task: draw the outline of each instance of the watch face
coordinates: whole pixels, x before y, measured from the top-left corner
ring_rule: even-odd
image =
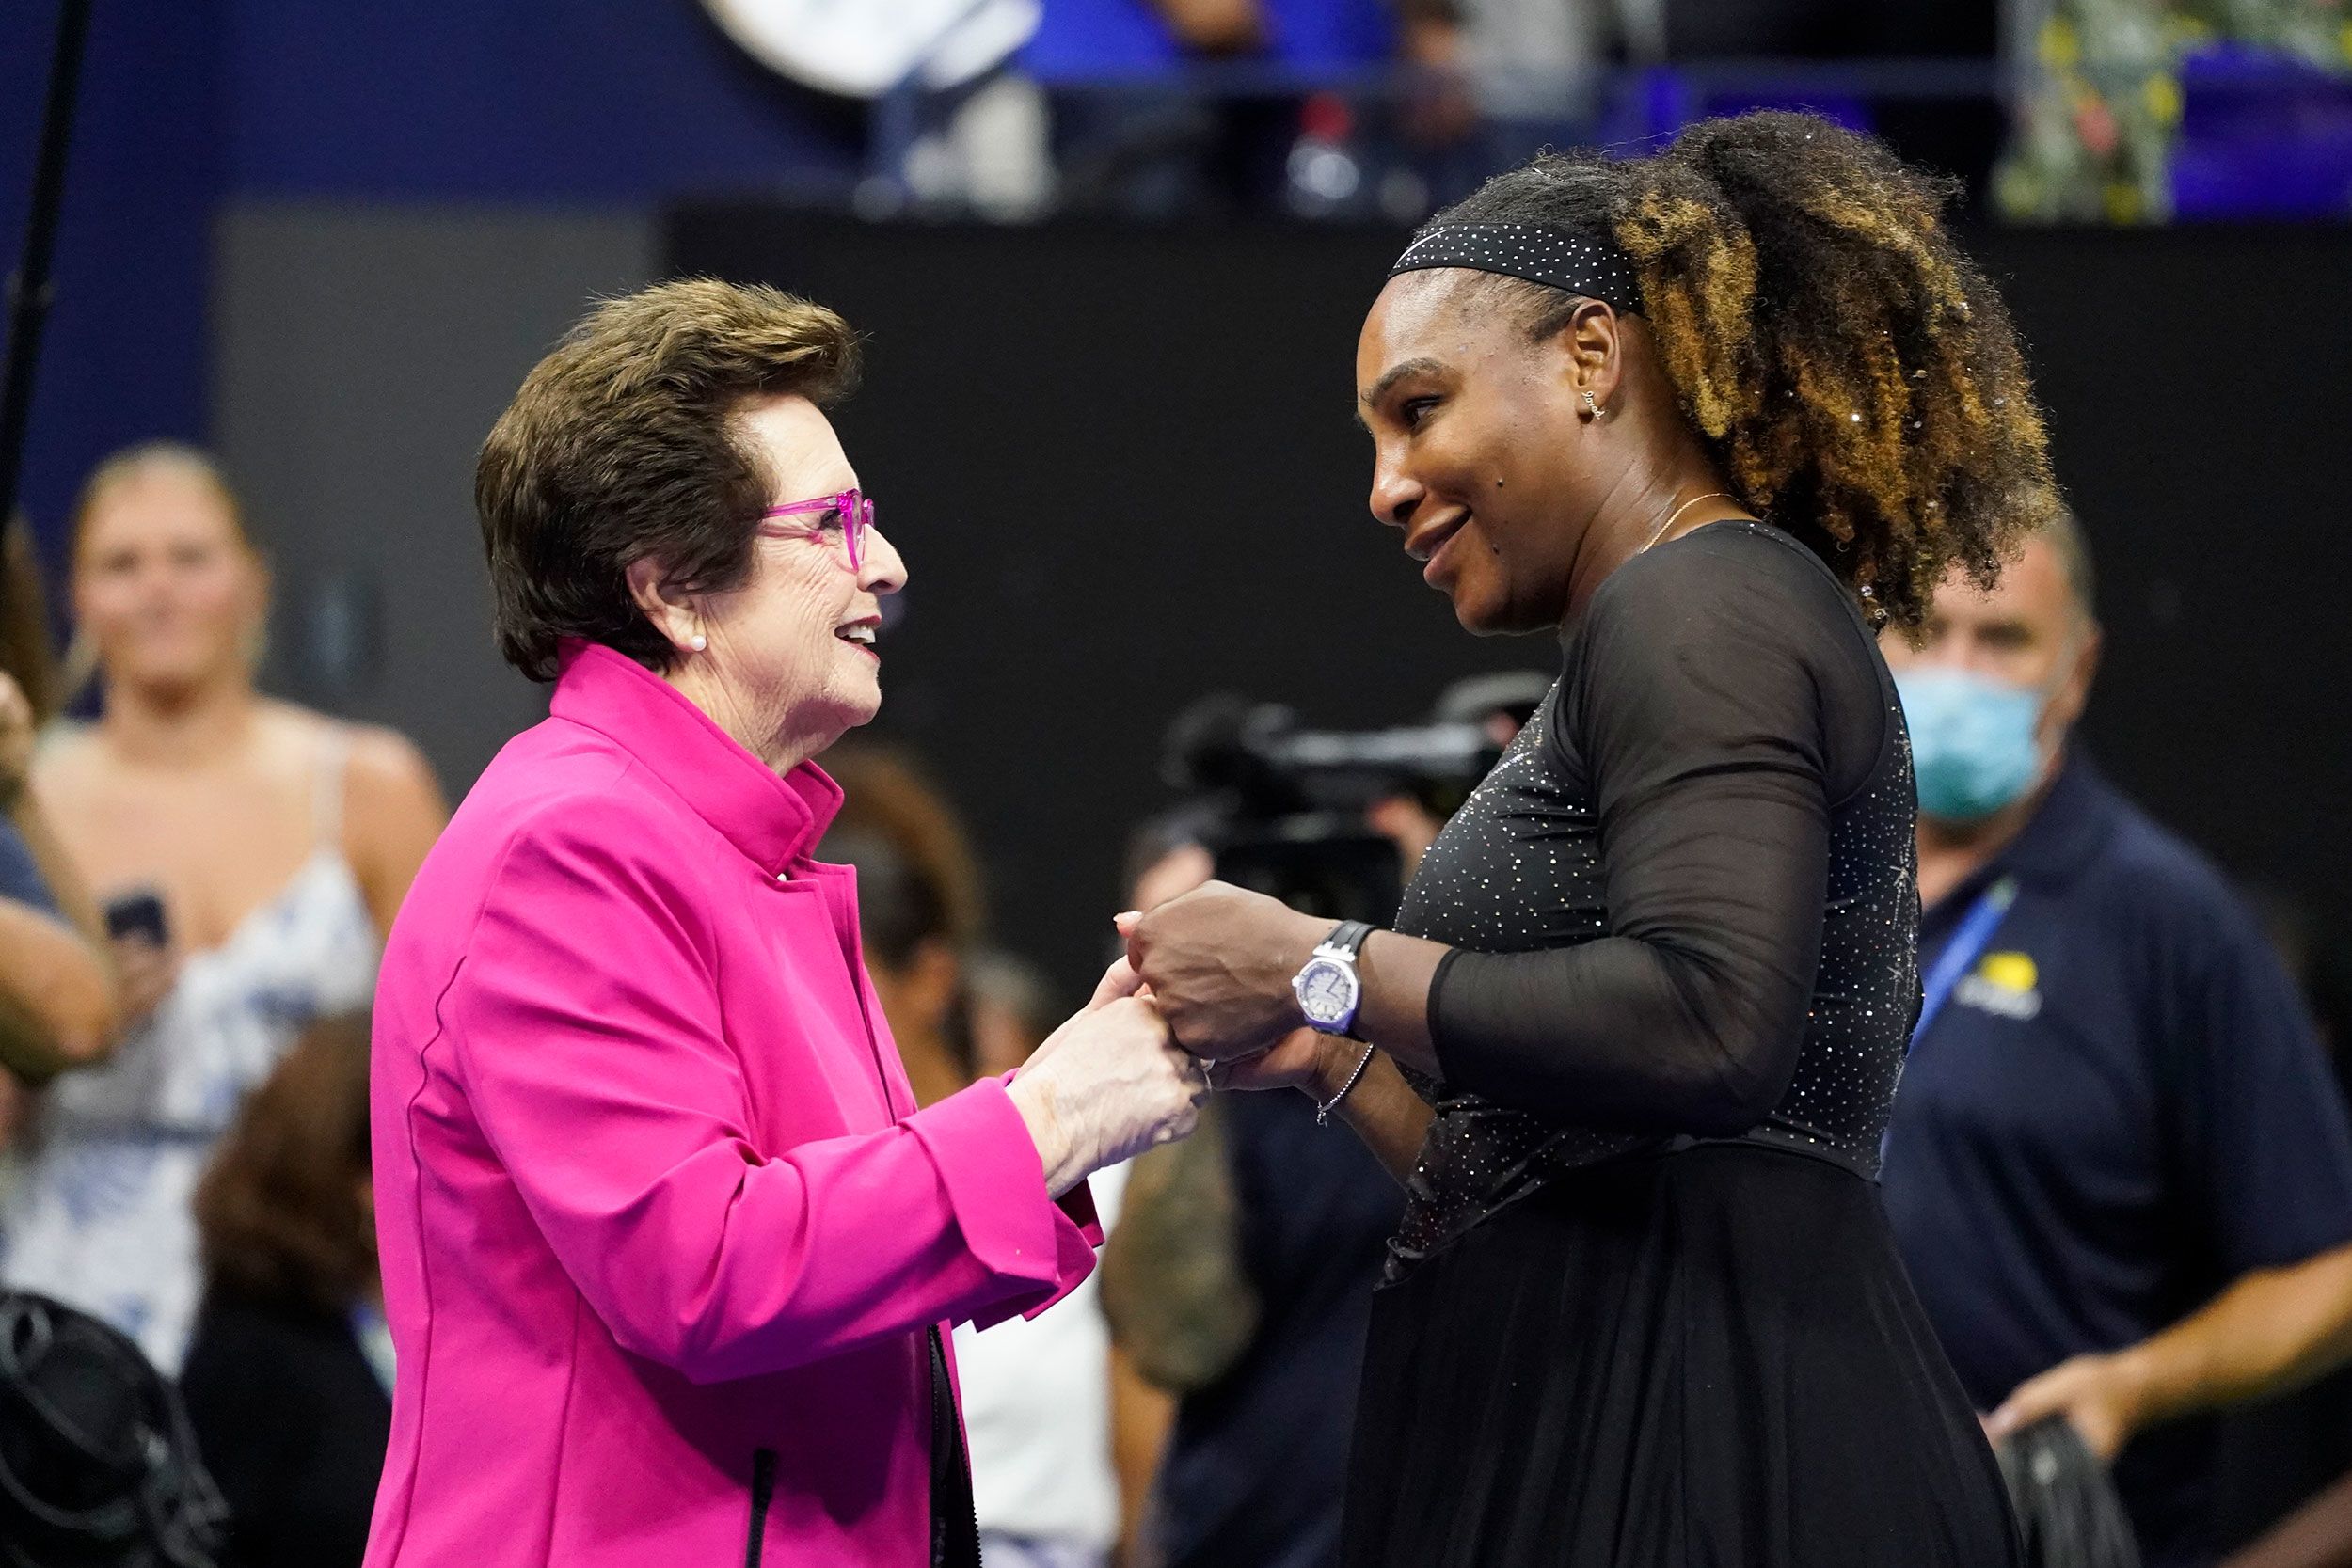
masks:
[[[1303,1012],[1311,1022],[1334,1026],[1345,1021],[1357,1003],[1357,984],[1353,973],[1340,962],[1325,959],[1310,964],[1300,975],[1296,989]]]

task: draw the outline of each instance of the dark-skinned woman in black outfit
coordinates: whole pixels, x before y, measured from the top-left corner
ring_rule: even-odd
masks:
[[[1901,1274],[1874,1186],[1879,1143],[1919,994],[1909,744],[1873,626],[1917,622],[1933,583],[1956,562],[1986,578],[2052,503],[2041,424],[2001,304],[1941,227],[1943,191],[1866,139],[1802,116],[1704,123],[1645,160],[1549,157],[1502,177],[1422,230],[1381,292],[1360,334],[1355,379],[1376,453],[1371,504],[1473,634],[1558,629],[1565,665],[1551,697],[1425,858],[1392,929],[1362,942],[1349,1036],[1304,1030],[1293,982],[1332,928],[1263,897],[1215,883],[1121,925],[1177,1036],[1232,1087],[1299,1086],[1361,1134],[1409,1192],[1375,1313],[1349,1489],[1344,1559],[1351,1568],[1915,1567],[2012,1562],[2010,1519],[1991,1454]]]

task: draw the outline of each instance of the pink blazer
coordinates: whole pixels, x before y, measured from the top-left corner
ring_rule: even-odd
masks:
[[[423,867],[390,934],[376,996],[373,1090],[375,1191],[386,1302],[398,1356],[392,1429],[366,1568],[924,1564],[929,1556],[930,1327],[1040,1309],[1086,1275],[1100,1238],[1082,1190],[1063,1208],[1048,1198],[1037,1152],[1001,1082],[987,1081],[919,1112],[861,961],[852,873],[808,858],[841,796],[813,765],[778,779],[660,678],[607,648],[570,649],[546,721],[514,739],[488,767]]]

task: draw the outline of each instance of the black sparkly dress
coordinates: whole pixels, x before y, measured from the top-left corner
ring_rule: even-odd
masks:
[[[1847,591],[1804,545],[1766,525],[1725,521],[1642,554],[1613,573],[1565,631],[1565,672],[1548,702],[1437,841],[1408,890],[1397,928],[1450,944],[1429,1004],[1441,1080],[1414,1080],[1436,1111],[1374,1314],[1350,1481],[1343,1559],[1350,1568],[1994,1568],[2015,1561],[2008,1508],[1990,1450],[1898,1262],[1875,1183],[1878,1149],[1918,999],[1914,800],[1908,745],[1889,675]]]

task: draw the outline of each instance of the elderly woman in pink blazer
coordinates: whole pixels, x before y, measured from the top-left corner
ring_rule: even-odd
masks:
[[[854,374],[853,337],[834,313],[773,291],[696,280],[605,304],[531,373],[482,453],[476,489],[505,657],[553,689],[549,719],[511,742],[484,773],[420,874],[389,940],[375,1007],[373,1127],[383,1286],[398,1359],[392,1431],[367,1568],[976,1564],[977,1548],[945,1326],[1040,1311],[1086,1275],[1097,1242],[1085,1175],[1188,1129],[1204,1083],[1122,966],[1024,1070],[918,1111],[861,960],[852,878],[810,857],[840,794],[810,759],[877,710],[879,600],[905,577],[821,408]]]

